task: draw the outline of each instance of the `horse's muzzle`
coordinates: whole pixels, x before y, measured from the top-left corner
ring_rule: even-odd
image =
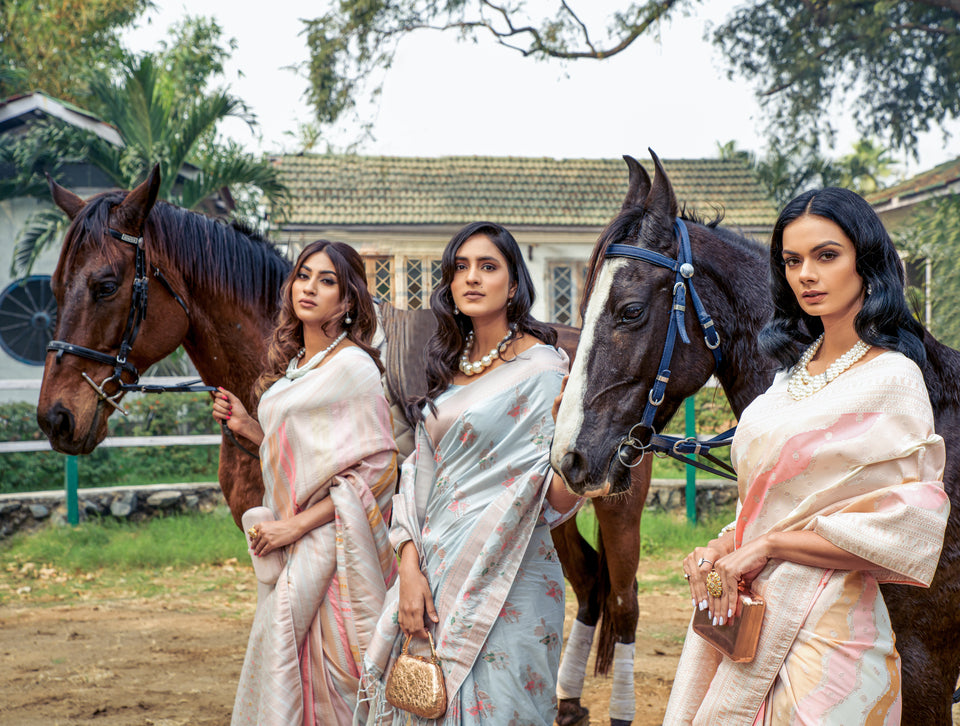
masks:
[[[569,450],[561,457],[559,472],[570,490],[579,495],[588,498],[592,498],[609,495],[612,488],[612,484],[608,477],[604,477],[600,485],[591,487],[591,479],[585,458],[576,451]]]

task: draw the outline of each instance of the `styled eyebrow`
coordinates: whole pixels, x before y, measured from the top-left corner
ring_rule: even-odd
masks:
[[[336,272],[333,270],[320,270],[317,274],[330,274],[336,276]],[[300,271],[312,272],[312,270],[309,266],[305,264],[301,264]]]
[[[498,263],[499,265],[499,261],[496,257],[490,256],[477,257],[476,260],[479,262],[486,262],[486,261]],[[462,255],[455,257],[455,261],[467,261],[470,259]]]
[[[842,247],[841,243],[831,240],[827,240],[815,246],[810,252],[816,252],[826,247],[831,246]],[[791,250],[783,249],[782,251],[782,255],[796,255],[800,253],[798,253]]]

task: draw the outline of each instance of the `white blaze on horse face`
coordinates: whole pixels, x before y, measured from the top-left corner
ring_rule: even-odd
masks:
[[[621,259],[612,259],[604,262],[593,287],[586,311],[578,345],[577,354],[567,382],[562,401],[558,413],[551,455],[552,465],[559,471],[562,458],[576,441],[583,424],[585,399],[587,382],[587,365],[593,354],[597,325],[602,311],[606,308],[616,273],[626,265],[628,261]]]

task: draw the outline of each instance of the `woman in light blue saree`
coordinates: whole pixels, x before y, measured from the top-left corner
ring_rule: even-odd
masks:
[[[573,514],[579,501],[550,469],[549,452],[554,423],[551,409],[568,369],[567,355],[554,347],[556,332],[529,316],[535,292],[517,243],[507,230],[489,222],[465,226],[448,244],[442,259],[442,281],[430,300],[439,326],[426,351],[428,395],[411,407],[410,415],[418,421],[415,452],[404,464],[399,494],[394,498],[391,542],[400,557],[399,579],[387,594],[385,609],[365,658],[361,694],[370,704],[370,724],[434,723],[455,726],[485,723],[552,726],[556,713],[556,679],[560,656],[564,607],[564,581],[549,530]],[[417,650],[426,651],[427,630],[432,632],[443,668],[449,703],[444,717],[427,722],[391,706],[383,697],[386,679],[406,637],[412,634]]]

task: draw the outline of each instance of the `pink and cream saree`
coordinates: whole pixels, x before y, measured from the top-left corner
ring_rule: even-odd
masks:
[[[878,584],[888,582],[928,586],[937,566],[950,505],[941,484],[945,453],[942,439],[934,433],[932,412],[921,372],[913,362],[896,352],[887,352],[844,373],[819,392],[796,402],[787,392],[787,375],[779,375],[770,389],[744,410],[731,452],[740,487],[735,539],[737,546],[769,531],[813,530],[840,547],[876,564],[869,572],[828,570],[771,560],[752,586],[768,603],[755,660],[746,665],[724,659],[689,629],[663,724],[900,724],[900,665],[889,617]]]
[[[258,413],[265,436],[260,449],[265,490],[264,503],[279,519],[288,518],[329,495],[335,506],[335,521],[312,530],[285,550],[286,564],[273,590],[257,608],[238,689],[232,723],[289,726],[305,724],[350,724],[356,704],[361,662],[396,569],[385,520],[396,483],[396,447],[393,440],[389,408],[382,391],[379,370],[367,354],[357,346],[341,349],[325,364],[293,381],[282,378],[262,395]]]

